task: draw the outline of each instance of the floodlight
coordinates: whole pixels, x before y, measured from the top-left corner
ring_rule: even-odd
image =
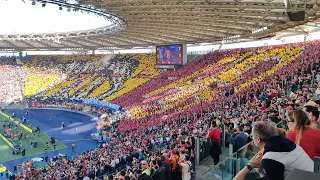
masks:
[[[32,1],[32,5],[35,5],[37,3],[34,1]]]
[[[62,10],[63,9],[61,5],[59,6],[59,10]]]

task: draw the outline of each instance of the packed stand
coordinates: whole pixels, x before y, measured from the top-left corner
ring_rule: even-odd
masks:
[[[32,56],[24,63],[22,67],[24,76],[24,83],[23,92],[25,96],[41,95],[49,89],[71,77],[77,76],[77,78],[81,74],[85,74],[90,73],[101,70],[102,66],[101,67],[102,62],[97,61],[103,57],[99,55],[61,55],[59,56]]]
[[[154,63],[155,55],[143,54],[138,55],[116,55],[112,57],[108,57],[81,55],[73,57],[74,56],[36,56],[29,62],[25,64],[24,68],[25,72],[26,86],[24,90],[26,95],[34,95],[38,97],[50,97],[79,99],[86,98],[93,98],[106,101],[111,98],[115,98],[122,95],[126,90],[130,89],[130,84],[135,84],[138,86],[148,81],[160,73],[154,69]],[[40,80],[42,83],[37,84]]]
[[[20,83],[21,79],[21,68],[16,62],[16,58],[14,57],[1,56],[0,59],[0,84],[1,82],[0,91],[0,102],[5,102],[9,100],[9,99],[13,100],[13,98],[20,98],[22,97],[21,92],[21,87]]]
[[[289,63],[295,58],[300,56],[303,47],[296,45],[293,46],[284,46],[272,47],[260,50],[254,49],[249,54],[247,48],[242,55],[225,53],[224,51],[211,55],[213,63],[217,63],[217,66],[211,65],[197,70],[191,65],[185,67],[180,71],[184,71],[189,67],[196,71],[189,76],[185,76],[177,80],[166,85],[164,84],[158,89],[148,89],[149,93],[144,94],[144,91],[141,92],[139,87],[132,92],[130,98],[125,95],[122,97],[128,97],[121,102],[116,99],[113,103],[118,103],[124,107],[129,109],[132,117],[119,126],[123,131],[130,130],[137,130],[137,127],[150,127],[161,124],[161,119],[166,116],[170,116],[166,119],[173,120],[182,116],[184,117],[189,115],[196,111],[198,114],[200,109],[213,108],[215,104],[220,103],[222,106],[222,101],[232,101],[240,96],[244,96],[243,92],[254,82],[259,85],[266,82],[261,80],[267,80],[273,73]],[[233,77],[226,74],[234,74],[235,67],[244,70],[236,72],[242,75],[235,79],[229,80],[225,77]],[[231,55],[231,61],[228,55],[225,58],[215,59],[219,53]],[[205,58],[203,61],[210,62],[210,59]],[[130,102],[137,105],[132,107]],[[201,64],[201,61],[195,64]],[[148,85],[152,84],[152,80]],[[135,97],[139,97],[138,101]],[[149,86],[145,85],[142,88]]]
[[[288,120],[289,128],[293,134],[288,133],[288,138],[301,146],[311,159],[320,153],[313,151],[317,148],[304,145],[309,138],[294,129],[306,129],[314,136],[313,129],[309,129],[309,125],[318,126],[318,104],[309,100],[313,98],[318,100],[320,92],[318,83],[320,79],[318,58],[320,54],[318,42],[311,42],[304,46],[300,44],[289,46],[276,46],[261,52],[254,50],[243,50],[244,56],[234,55],[228,51],[216,52],[223,54],[229,54],[229,56],[215,60],[219,67],[211,66],[204,71],[200,71],[195,75],[189,77],[191,84],[185,83],[186,91],[192,91],[192,83],[200,79],[199,83],[203,86],[208,82],[219,81],[212,87],[211,91],[217,90],[217,96],[203,100],[190,95],[183,97],[187,103],[183,103],[173,107],[174,111],[167,110],[163,113],[146,115],[146,118],[124,120],[107,130],[109,139],[106,144],[73,160],[53,161],[49,167],[26,173],[35,178],[50,179],[59,179],[91,178],[99,176],[104,173],[113,174],[119,179],[148,179],[151,175],[155,180],[160,173],[167,179],[180,179],[189,180],[190,164],[193,168],[194,160],[194,137],[204,137],[208,134],[212,142],[220,143],[219,129],[215,128],[223,123],[230,137],[226,137],[227,143],[234,143],[234,152],[251,140],[249,134],[256,131],[251,128],[251,123],[255,127],[265,120],[276,123],[286,119],[286,111],[290,111]],[[220,154],[219,146],[215,146],[210,149],[210,153],[216,165]],[[307,117],[297,119],[295,113],[304,113],[297,111],[291,111],[305,104]],[[234,67],[242,69],[241,75],[235,79],[225,72],[234,73]],[[164,83],[159,88],[173,82],[174,76],[163,79]],[[249,58],[256,53],[264,53],[262,60],[253,58]],[[165,152],[157,152],[153,155],[149,152],[164,146]],[[193,69],[187,67],[181,70],[185,74]],[[303,120],[306,126],[297,126],[299,120]],[[150,112],[160,110],[156,105]],[[169,94],[164,93],[163,97],[168,98]],[[259,134],[252,134],[255,139]],[[179,70],[171,73],[179,74]],[[149,82],[157,81],[158,77]],[[142,96],[148,92],[146,91],[139,96]],[[142,89],[148,85],[141,85]],[[236,63],[230,65],[235,59]],[[241,50],[233,50],[238,53]],[[241,68],[236,64],[242,64]],[[197,65],[193,63],[190,67]],[[310,143],[316,145],[320,143]],[[184,155],[186,150],[188,155]],[[180,157],[176,158],[179,153]]]

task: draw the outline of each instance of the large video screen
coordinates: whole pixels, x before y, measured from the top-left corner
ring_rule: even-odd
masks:
[[[183,61],[182,46],[183,45],[166,45],[164,46],[157,46],[156,49],[157,60],[157,64],[167,64],[178,65],[182,65]]]

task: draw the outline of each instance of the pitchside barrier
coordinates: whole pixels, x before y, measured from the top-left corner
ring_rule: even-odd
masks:
[[[31,133],[33,133],[33,130],[29,127],[28,127],[25,125],[19,122],[19,120],[15,121],[13,117],[11,117],[7,114],[1,111],[0,110],[0,114],[1,114],[5,117],[17,124],[21,127],[27,131]]]

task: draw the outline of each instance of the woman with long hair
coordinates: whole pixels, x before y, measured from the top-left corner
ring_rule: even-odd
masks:
[[[320,130],[313,127],[312,123],[305,112],[301,110],[294,110],[296,111],[291,111],[288,115],[288,119],[287,119],[289,130],[287,137],[290,140],[301,146],[311,159],[314,159],[315,156],[320,156]]]

